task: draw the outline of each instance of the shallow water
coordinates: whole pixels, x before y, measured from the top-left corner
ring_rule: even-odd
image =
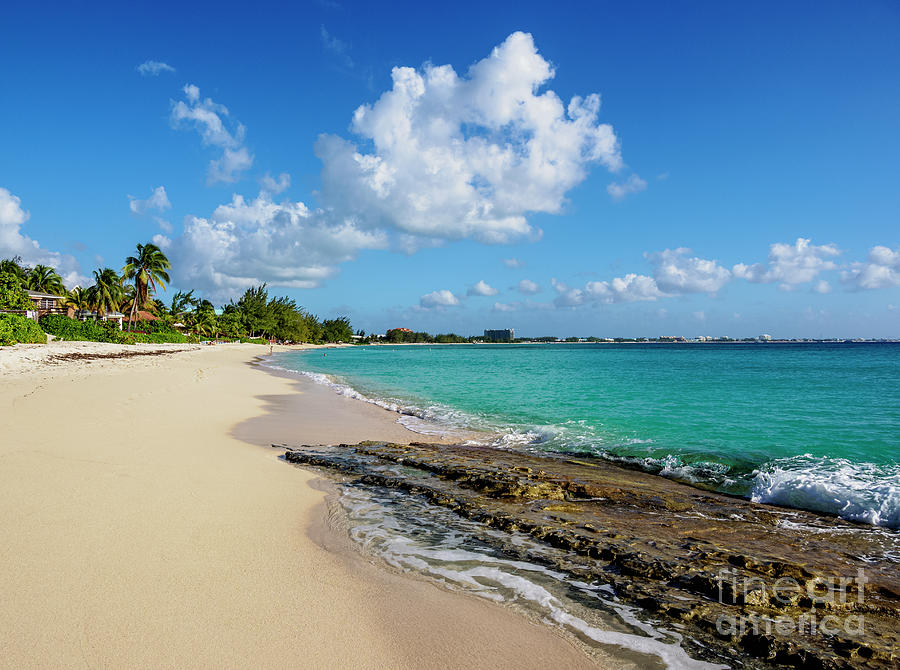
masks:
[[[318,350],[274,355],[269,365],[303,373],[342,392],[404,413],[399,421],[421,434],[463,434],[470,429],[486,431],[492,444],[538,450],[585,452],[638,465],[659,474],[767,502],[837,514],[849,519],[897,529],[900,521],[900,344],[839,344],[657,345],[532,345],[384,346],[333,349],[324,358]]]
[[[350,536],[363,549],[401,571],[417,573],[448,587],[497,602],[513,605],[550,624],[568,631],[589,646],[604,650],[622,662],[643,668],[659,667],[674,670],[706,670],[727,667],[724,662],[690,640],[685,641],[677,630],[660,626],[636,609],[619,602],[609,585],[580,582],[561,572],[541,565],[534,557],[558,551],[525,535],[494,530],[433,506],[415,496],[380,487],[340,484],[338,502],[346,515]],[[516,551],[529,554],[531,560],[518,560]],[[696,659],[698,652],[709,657],[707,661]],[[692,647],[690,655],[684,646]]]

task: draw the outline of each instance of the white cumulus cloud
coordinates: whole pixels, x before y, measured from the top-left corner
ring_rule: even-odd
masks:
[[[52,251],[42,248],[39,242],[23,234],[21,230],[30,217],[30,213],[22,208],[21,199],[13,194],[6,188],[0,187],[0,258],[21,257],[23,263],[28,266],[39,264],[54,266],[68,288],[81,284],[87,280],[81,273],[79,264],[73,256]]]
[[[210,98],[201,99],[199,88],[188,83],[183,89],[186,101],[173,102],[170,117],[170,122],[174,128],[192,127],[199,133],[205,145],[223,149],[221,158],[210,161],[208,172],[208,183],[236,181],[242,172],[252,166],[253,157],[243,144],[246,132],[245,127],[241,123],[229,124],[229,110],[223,105],[217,104]]]
[[[450,290],[445,289],[433,291],[420,297],[420,305],[422,308],[429,309],[437,307],[455,306],[460,304],[459,300]]]
[[[644,254],[654,267],[653,276],[660,291],[673,294],[696,293],[717,293],[731,278],[731,272],[714,261],[690,256],[691,250],[687,248],[682,247],[673,250],[667,249],[661,252]]]
[[[532,295],[537,293],[541,290],[539,285],[535,282],[528,279],[523,279],[518,283],[517,288],[518,292],[527,295]]]
[[[879,245],[871,248],[866,262],[860,263],[853,263],[850,268],[841,274],[842,280],[853,288],[866,290],[900,286],[900,247],[893,250],[888,247]]]
[[[472,296],[492,296],[497,295],[499,291],[485,282],[484,280],[480,280],[468,289],[467,295]]]
[[[564,205],[566,192],[584,179],[591,164],[599,163],[614,171],[623,165],[613,127],[599,122],[600,96],[574,97],[566,104],[551,90],[542,89],[555,74],[551,64],[538,53],[530,34],[516,32],[461,76],[451,66],[426,64],[420,69],[397,67],[392,70],[393,87],[372,104],[357,108],[351,126],[366,148],[334,135],[321,135],[316,145],[316,153],[323,162],[322,191],[324,205],[367,226],[394,228],[413,237],[448,239],[470,238],[490,243],[500,243],[535,235],[526,217],[531,212],[558,213]]]
[[[175,68],[164,62],[149,60],[136,66],[136,70],[143,76],[157,76],[163,72],[175,72]]]
[[[832,259],[840,255],[840,251],[834,244],[812,245],[810,239],[798,238],[794,244],[775,243],[770,246],[768,264],[756,263],[752,265],[738,264],[733,267],[734,277],[743,278],[754,283],[765,283],[780,282],[783,288],[788,289],[795,285],[812,281],[822,272],[835,269],[837,265]]]
[[[234,195],[230,203],[218,206],[208,218],[189,216],[184,219],[184,234],[168,243],[179,285],[195,287],[207,294],[219,298],[231,298],[252,285],[264,282],[282,287],[297,288],[311,288],[337,273],[339,264],[354,259],[361,249],[384,248],[387,243],[383,233],[361,230],[350,221],[338,221],[309,210],[303,202],[274,202],[268,192],[262,190],[258,197],[249,202],[239,195]]]
[[[559,307],[575,307],[587,304],[604,304],[649,301],[692,293],[716,293],[731,277],[731,272],[714,261],[690,256],[690,249],[682,247],[643,255],[653,265],[653,276],[632,273],[606,281],[590,281],[582,288],[574,288],[554,279],[551,284],[558,294],[554,302]]]
[[[584,288],[572,288],[556,279],[552,279],[552,285],[558,294],[553,303],[558,307],[577,307],[582,305],[596,303],[605,304],[642,301],[650,301],[669,296],[660,291],[653,277],[631,273],[624,276],[607,281],[592,281],[587,283]]]

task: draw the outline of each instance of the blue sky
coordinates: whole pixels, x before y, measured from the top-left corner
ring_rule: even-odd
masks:
[[[619,3],[341,3],[326,1],[259,5],[212,3],[59,4],[12,3],[4,9],[0,61],[3,74],[0,137],[0,256],[21,255],[29,262],[56,262],[71,285],[101,264],[119,268],[136,243],[157,239],[174,261],[175,287],[195,287],[221,304],[259,280],[323,316],[345,314],[368,332],[396,326],[470,334],[487,327],[513,327],[523,335],[653,335],[900,336],[900,10],[895,3]]]

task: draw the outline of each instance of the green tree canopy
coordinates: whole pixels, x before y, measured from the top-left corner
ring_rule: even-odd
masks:
[[[27,310],[33,309],[34,304],[28,297],[24,290],[18,273],[5,269],[0,269],[0,310],[8,310],[12,311]]]
[[[91,302],[101,315],[118,310],[124,293],[123,287],[119,276],[111,267],[93,271],[95,283],[91,290]]]
[[[122,271],[124,280],[132,280],[135,288],[135,294],[133,299],[131,321],[135,311],[146,307],[150,297],[155,295],[158,287],[165,290],[165,282],[169,282],[169,276],[167,271],[171,268],[170,262],[157,245],[150,243],[145,244],[138,244],[136,248],[136,255],[127,257]]]
[[[28,271],[25,283],[27,289],[34,291],[57,295],[65,295],[65,288],[62,279],[55,269],[49,266],[38,264]]]

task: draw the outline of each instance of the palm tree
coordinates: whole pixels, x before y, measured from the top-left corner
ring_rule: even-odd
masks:
[[[65,288],[62,279],[53,267],[37,264],[29,271],[25,282],[26,286],[29,290],[50,294],[61,295],[65,295]]]
[[[27,278],[27,272],[23,266],[21,256],[13,256],[15,257],[0,260],[0,273],[10,273],[14,275],[24,284]]]
[[[91,290],[77,286],[66,294],[66,299],[63,303],[65,307],[69,307],[73,309],[77,315],[81,315],[82,313],[91,309],[92,301]]]
[[[186,321],[189,328],[198,335],[212,335],[216,334],[218,330],[215,312],[211,309],[201,309],[187,315]]]
[[[179,291],[173,296],[170,311],[173,316],[177,318],[187,312],[188,307],[196,306],[198,302],[193,296],[194,291],[192,290],[186,293]]]
[[[132,306],[135,300],[137,293],[135,286],[131,284],[124,284],[122,288],[122,293],[119,302],[118,311],[123,312],[131,306]]]
[[[157,245],[150,243],[137,245],[137,255],[126,258],[123,274],[124,279],[133,280],[135,288],[135,293],[129,320],[129,330],[133,321],[135,312],[139,307],[144,307],[148,301],[150,295],[155,295],[158,286],[165,291],[165,282],[169,282],[169,276],[167,271],[171,266],[170,262]]]
[[[169,310],[165,303],[159,299],[155,299],[149,304],[149,309],[159,317],[162,318],[169,317]]]
[[[112,268],[106,268],[102,270],[96,270],[93,272],[95,283],[91,289],[92,297],[92,302],[96,308],[99,314],[104,315],[110,311],[117,311],[119,305],[124,291],[119,275]]]

